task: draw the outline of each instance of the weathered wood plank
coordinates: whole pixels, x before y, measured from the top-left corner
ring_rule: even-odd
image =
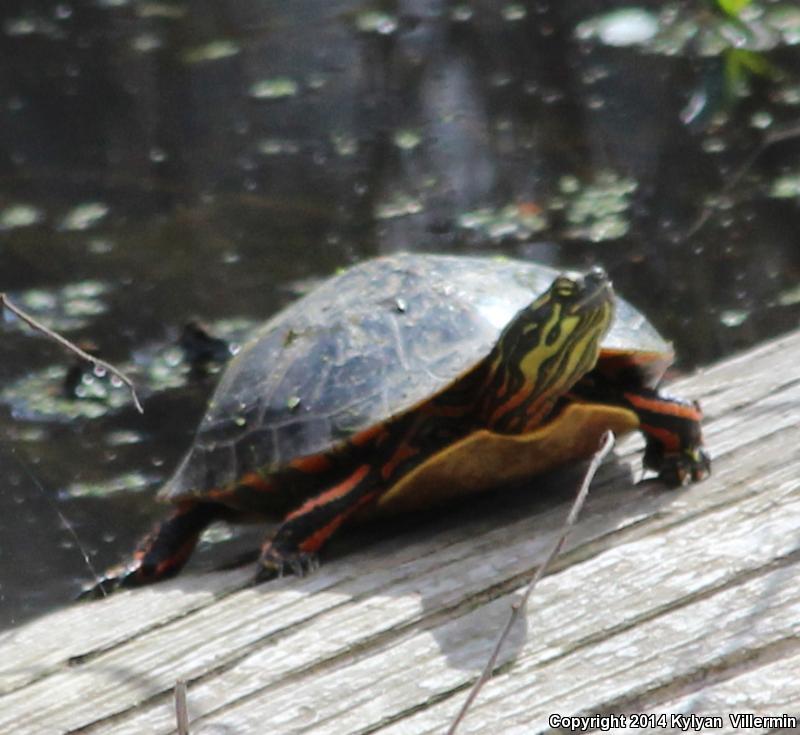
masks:
[[[475,722],[486,722],[481,713],[514,712],[509,703],[519,700],[519,719],[537,733],[557,700],[566,712],[597,711],[618,696],[654,690],[719,665],[720,652],[729,645],[734,662],[743,649],[751,656],[779,641],[787,641],[800,609],[799,564],[788,564],[800,554],[795,530],[800,522],[800,495],[795,467],[785,465],[766,478],[759,493],[741,504],[701,515],[605,552],[548,577],[540,586],[526,626],[532,637],[521,650],[514,650],[515,665],[492,683],[475,712]],[[281,732],[329,733],[370,731],[382,722],[411,712],[422,702],[446,696],[469,683],[486,657],[510,605],[511,596],[504,596],[446,622],[345,666],[335,666],[307,680],[274,686],[267,672],[275,666],[274,651],[257,652],[225,674],[227,684],[239,688],[244,701],[229,707],[230,688],[222,696],[216,682],[201,683],[192,689],[196,716],[215,706],[223,710],[209,721],[237,732],[251,732],[258,723]],[[428,709],[416,717],[419,728],[406,719],[386,732],[418,733],[441,732],[454,712],[454,700]],[[170,724],[166,707],[160,715],[145,713],[111,732],[160,732]],[[515,720],[509,716],[492,722],[497,732],[510,732]],[[754,604],[758,603],[767,623],[751,631]],[[290,650],[301,644],[300,635],[286,642]],[[602,619],[586,612],[600,606]],[[262,706],[254,706],[253,696],[262,697]],[[310,713],[323,722],[316,727]]]
[[[283,580],[257,589],[243,589],[250,570],[184,579],[60,612],[0,636],[0,732],[174,732],[171,689],[177,677],[188,679],[192,734],[225,726],[241,732],[440,732],[485,658],[508,607],[510,595],[530,574],[558,527],[565,508],[545,505],[541,513],[515,517],[513,506],[506,512],[393,539],[330,564],[306,580]],[[800,505],[798,490],[800,386],[795,367],[800,359],[800,333],[779,340],[681,382],[675,392],[702,398],[709,419],[706,432],[716,462],[714,478],[674,494],[631,485],[628,474],[639,462],[640,440],[627,440],[619,447],[619,465],[606,467],[563,556],[534,596],[528,619],[504,660],[514,662],[488,686],[464,730],[490,725],[490,731],[538,731],[550,710],[571,714],[633,703],[642,711],[687,707],[692,691],[708,686],[712,702],[725,702],[728,681],[754,687],[759,678],[747,667],[780,667],[795,654],[791,616],[797,619],[796,583]],[[764,619],[747,637],[743,621],[754,621],[753,604]],[[661,640],[663,661],[651,650]]]
[[[115,621],[113,625],[99,625],[96,615],[86,615],[87,607],[76,606],[18,628],[0,634],[0,649],[10,654],[0,660],[0,693],[5,694],[56,671],[71,661],[111,648],[135,637],[151,627],[186,615],[209,604],[213,600],[242,585],[241,572],[233,575],[208,575],[208,584],[201,591],[187,591],[179,589],[142,590],[136,614],[131,615],[130,601],[125,594],[104,601],[103,619]]]
[[[754,654],[787,642],[786,631],[800,612],[800,597],[797,592],[798,566],[789,580],[780,577],[783,569],[700,601],[689,609],[676,609],[547,663],[523,650],[509,672],[497,677],[476,706],[463,732],[480,731],[490,722],[492,732],[545,732],[551,713],[591,713],[624,705],[627,697],[675,685],[675,680],[690,683],[717,667],[730,665],[724,651],[733,656],[752,646]],[[468,660],[474,665],[487,655],[492,639],[485,637],[487,622],[497,627],[509,601],[470,613],[465,620],[449,622],[446,630],[428,633],[345,669],[328,672],[301,686],[295,681],[263,693],[262,706],[249,699],[210,718],[209,727],[252,733],[262,726],[280,732],[301,732],[319,734],[370,732],[397,717],[401,721],[380,730],[387,733],[442,733],[454,715],[459,700],[451,696],[443,705],[427,707],[419,716],[408,718],[421,703],[432,702],[467,682],[474,671],[459,670],[438,653],[439,642],[450,633],[473,633],[448,640],[479,655]],[[768,599],[761,612],[769,623],[754,630],[747,607]],[[109,732],[132,732],[136,730],[113,729]],[[770,594],[778,586],[781,594]]]
[[[797,678],[800,671],[800,654],[793,654],[759,666],[753,666],[737,673],[734,668],[732,676],[717,683],[709,684],[676,698],[659,704],[657,710],[647,706],[636,710],[645,714],[665,714],[669,720],[673,714],[692,714],[709,717],[723,715],[723,728],[713,730],[717,733],[740,733],[745,729],[749,732],[768,731],[773,728],[748,728],[736,727],[726,714],[731,713],[748,713],[765,717],[773,717],[788,714],[794,716],[800,715],[800,689],[797,685]],[[633,733],[634,728],[621,728],[620,733]],[[674,732],[676,728],[669,727],[659,730],[663,732]],[[747,662],[740,667],[752,666]]]

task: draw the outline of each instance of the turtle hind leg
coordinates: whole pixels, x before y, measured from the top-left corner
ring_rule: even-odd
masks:
[[[191,555],[203,530],[214,521],[227,516],[226,510],[223,506],[213,503],[186,501],[177,506],[170,516],[156,525],[149,534],[142,539],[128,562],[107,570],[104,575],[83,589],[77,599],[94,599],[102,597],[117,589],[146,585],[174,576],[181,570]]]
[[[368,465],[362,465],[341,481],[311,498],[286,517],[273,536],[263,544],[255,582],[261,582],[291,573],[302,576],[318,567],[317,553],[326,542],[354,513],[377,498],[380,493],[381,484],[373,475]]]

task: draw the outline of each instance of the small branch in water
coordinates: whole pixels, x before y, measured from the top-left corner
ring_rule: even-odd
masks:
[[[800,137],[800,124],[794,123],[782,128],[770,131],[753,150],[744,161],[729,177],[719,192],[717,196],[725,196],[741,181],[765,150],[776,143]],[[693,236],[702,229],[711,217],[713,211],[712,207],[706,205],[682,238],[687,239]]]
[[[41,323],[28,314],[10,300],[5,293],[0,292],[0,307],[3,306],[32,328],[43,334],[96,367],[106,371],[116,377],[128,387],[134,404],[139,413],[144,412],[132,380],[119,370],[109,363],[89,354],[73,343]]]
[[[187,688],[186,681],[181,679],[176,682],[174,691],[175,697],[176,718],[178,735],[189,735],[189,720],[187,700]]]
[[[526,605],[533,590],[565,543],[568,533],[575,523],[588,494],[589,487],[601,463],[614,446],[614,434],[610,431],[606,431],[602,438],[601,445],[593,456],[571,508],[557,539],[525,589],[521,597],[512,604],[510,616],[498,639],[484,668],[473,686],[460,710],[447,731],[447,735],[454,735],[458,727],[482,688],[492,675],[502,647]]]
[[[28,464],[22,458],[13,445],[10,449],[12,456],[22,470],[30,479],[39,492],[41,496],[52,508],[66,530],[72,537],[90,573],[96,580],[100,579],[91,559],[90,553],[82,542],[74,526],[60,509],[56,501],[53,499],[52,494],[47,492],[44,486]]]

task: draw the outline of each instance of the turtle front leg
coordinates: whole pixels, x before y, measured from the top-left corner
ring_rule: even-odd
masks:
[[[262,547],[256,581],[261,582],[291,573],[302,576],[318,566],[317,553],[332,535],[357,511],[378,497],[382,484],[368,465],[362,465],[340,482],[309,499],[300,507],[288,515],[272,537],[266,541]]]
[[[212,522],[224,516],[222,507],[212,503],[186,501],[178,505],[169,517],[155,526],[149,534],[142,539],[128,562],[111,568],[93,584],[86,586],[79,595],[77,599],[94,599],[102,597],[117,589],[144,585],[172,577],[180,571],[191,555],[203,530]]]
[[[632,409],[638,416],[641,430],[647,439],[644,460],[645,468],[657,472],[661,480],[667,484],[674,486],[700,481],[711,473],[711,460],[703,445],[701,426],[702,412],[698,403],[664,395],[655,390],[642,388],[635,390],[625,390],[622,395],[623,403]]]
[[[654,389],[641,387],[623,389],[595,372],[585,377],[574,386],[570,393],[570,398],[584,401],[605,403],[622,407],[632,411],[638,418],[640,431],[644,434],[646,441],[644,468],[657,472],[660,480],[673,487],[702,480],[710,474],[711,468],[710,456],[703,447],[701,426],[702,412],[698,403],[666,395]]]

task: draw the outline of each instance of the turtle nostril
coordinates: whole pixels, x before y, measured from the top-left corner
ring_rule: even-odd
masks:
[[[601,266],[594,266],[584,277],[584,281],[588,287],[599,287],[605,285],[610,285],[610,281],[606,272]]]
[[[594,266],[587,275],[593,280],[600,281],[604,281],[608,279],[606,271],[600,266]]]

